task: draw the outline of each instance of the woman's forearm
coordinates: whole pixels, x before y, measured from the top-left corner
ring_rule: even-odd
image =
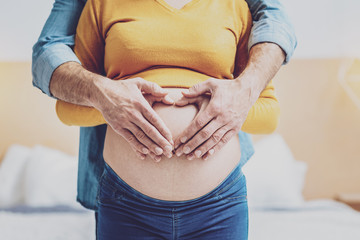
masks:
[[[276,130],[280,113],[280,109],[279,104],[274,92],[274,87],[271,81],[262,92],[256,102],[252,106],[248,113],[245,121],[242,126],[241,130],[248,133],[253,134],[269,134]]]

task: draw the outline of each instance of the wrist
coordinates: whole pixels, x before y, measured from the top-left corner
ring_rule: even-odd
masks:
[[[103,105],[102,103],[105,95],[107,82],[108,80],[107,78],[100,75],[94,74],[92,74],[90,78],[90,82],[88,98],[89,104],[94,107],[100,110],[101,106]]]
[[[258,98],[259,98],[260,94],[264,88],[263,87],[260,80],[257,76],[253,75],[241,74],[237,79],[236,77],[235,81],[237,92],[242,91],[242,92],[246,92],[246,94],[250,98],[248,98],[251,103],[255,103]]]
[[[255,101],[271,80],[279,70],[285,58],[285,55],[281,48],[277,45],[272,43],[265,43],[267,42],[254,45],[251,49],[249,53],[249,59],[247,64],[245,68],[241,73],[235,80],[241,88],[245,88],[249,90],[250,98]]]

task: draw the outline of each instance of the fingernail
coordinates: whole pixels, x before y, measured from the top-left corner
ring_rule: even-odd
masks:
[[[169,103],[172,103],[173,105],[174,101],[171,97],[170,98],[167,94],[165,98]]]
[[[189,154],[187,157],[188,160],[193,160],[194,156],[193,154]]]
[[[207,161],[209,157],[207,156],[203,159],[206,161]]]
[[[143,160],[146,158],[144,157],[146,156],[142,155],[139,157]]]
[[[160,162],[161,158],[160,156],[155,156],[155,160],[156,162]]]
[[[209,152],[210,156],[211,155],[214,153],[214,149],[210,149]]]
[[[148,154],[149,152],[150,151],[146,148],[143,148],[142,151],[143,154]]]
[[[181,92],[184,92],[182,93],[189,94],[190,91],[187,89],[186,89]]]
[[[165,151],[167,152],[171,152],[172,151],[172,147],[168,145],[166,146],[165,147]]]
[[[163,151],[160,147],[156,147],[155,149],[155,153],[158,155],[160,155],[164,152]]]
[[[196,157],[199,158],[201,156],[202,152],[200,150],[196,150],[195,153]]]
[[[182,155],[182,153],[181,149],[178,149],[175,153],[178,157]]]
[[[190,153],[190,148],[187,146],[186,145],[183,149],[183,152],[186,154]]]
[[[183,137],[179,140],[183,143],[185,143],[187,141],[187,137],[183,136],[185,137]]]
[[[166,158],[171,158],[173,155],[171,153],[166,155],[168,157]]]

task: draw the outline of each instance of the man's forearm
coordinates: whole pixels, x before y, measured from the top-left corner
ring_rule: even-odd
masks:
[[[211,93],[211,99],[208,105],[197,115],[184,132],[179,135],[175,141],[176,156],[179,156],[184,153],[188,155],[190,161],[195,155],[206,159],[224,146],[242,127],[250,112],[250,121],[256,121],[255,124],[244,126],[249,130],[258,133],[270,133],[276,128],[278,116],[278,108],[276,100],[269,98],[270,102],[265,103],[255,104],[261,93],[279,69],[285,59],[285,55],[281,48],[277,45],[272,43],[261,43],[251,47],[249,59],[245,68],[237,78],[233,81],[225,81],[221,79],[210,78],[191,87],[187,92],[183,92],[184,98],[191,99],[196,99],[205,93]],[[252,106],[261,106],[255,110]],[[237,63],[241,66],[241,62]]]
[[[285,57],[285,53],[277,44],[271,43],[259,43],[252,47],[249,53],[249,60],[245,69],[236,79],[236,81],[239,81],[244,88],[249,88],[250,92],[250,98],[254,104],[260,94],[275,75],[279,70],[284,61]]]
[[[121,81],[113,81],[103,76],[95,74],[84,69],[80,64],[74,62],[70,62],[61,65],[55,70],[50,82],[50,90],[53,95],[61,100],[75,104],[68,106],[62,104],[62,102],[58,102],[57,111],[59,118],[65,123],[72,125],[82,121],[77,119],[90,119],[90,122],[97,122],[97,125],[107,123],[113,130],[127,141],[139,157],[143,159],[147,153],[158,162],[162,158],[158,156],[163,154],[170,158],[172,153],[172,137],[171,133],[144,97],[143,94],[149,94],[162,99],[156,100],[168,104],[174,103],[166,98],[167,92],[155,83],[150,82],[140,78],[134,78]],[[94,107],[96,109],[91,109],[77,105]],[[84,126],[94,126],[85,124]]]
[[[50,90],[51,94],[57,98],[67,102],[85,106],[93,106],[92,100],[94,93],[94,83],[103,77],[86,70],[79,64],[75,62],[68,62],[59,66],[54,72],[51,78],[50,85]]]

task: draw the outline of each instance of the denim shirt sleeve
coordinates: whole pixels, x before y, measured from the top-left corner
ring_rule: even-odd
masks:
[[[271,42],[276,44],[280,46],[286,55],[285,64],[289,61],[297,45],[297,40],[295,34],[294,29],[286,12],[282,4],[277,0],[246,0],[253,17],[253,25],[248,45],[249,49],[253,46],[258,43],[265,42]]]
[[[33,47],[32,60],[32,67],[33,85],[37,87],[51,97],[55,98],[50,92],[49,86],[51,77],[53,72],[57,67],[66,62],[72,61],[80,63],[80,62],[72,50],[77,25],[80,15],[87,0],[55,0],[52,10],[43,28],[39,38]]]

